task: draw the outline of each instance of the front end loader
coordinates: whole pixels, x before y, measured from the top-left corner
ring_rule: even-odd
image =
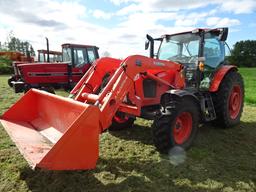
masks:
[[[53,170],[70,170],[93,169],[98,159],[99,139],[100,134],[107,129],[114,130],[125,128],[131,125],[136,117],[155,120],[152,126],[153,140],[157,149],[166,154],[172,147],[179,146],[186,149],[190,147],[196,136],[199,124],[212,121],[218,122],[223,127],[235,126],[239,122],[243,107],[244,88],[242,79],[235,67],[226,63],[224,47],[227,36],[227,28],[218,29],[199,29],[192,31],[170,35],[165,35],[160,38],[154,39],[148,35],[147,48],[150,44],[150,57],[138,55],[130,56],[123,60],[108,58],[102,58],[94,62],[90,68],[73,89],[68,99],[39,90],[32,89],[28,92],[8,110],[2,115],[0,120],[7,132],[31,167]],[[154,41],[161,41],[157,54],[154,54]]]

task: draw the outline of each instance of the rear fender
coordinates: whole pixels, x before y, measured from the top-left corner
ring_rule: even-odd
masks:
[[[193,98],[191,99],[195,101],[195,102],[199,104],[200,103],[198,99],[194,93],[192,92],[190,92],[186,90],[176,90],[172,89],[174,90],[169,90],[162,95],[161,98],[160,102],[161,106],[165,107],[164,108],[169,105],[170,105],[170,102],[174,102],[173,104],[175,105],[175,102],[181,100],[182,98],[186,97]]]
[[[213,81],[212,79],[211,84],[209,90],[211,92],[216,92],[218,90],[220,83],[221,85],[222,80],[226,74],[233,70],[238,70],[236,66],[232,65],[225,65],[221,67],[214,73]]]

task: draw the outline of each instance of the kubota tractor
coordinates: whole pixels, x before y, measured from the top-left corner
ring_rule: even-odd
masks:
[[[89,45],[67,44],[62,44],[62,62],[51,61],[50,54],[50,50],[46,60],[45,55],[44,57],[45,62],[35,63],[25,63],[19,64],[15,63],[13,64],[14,70],[14,74],[8,80],[9,86],[14,88],[15,93],[25,92],[32,88],[36,88],[44,90],[49,92],[54,93],[54,88],[61,88],[69,89],[73,87],[90,67],[94,60],[99,59],[98,51],[98,47]],[[44,50],[39,52],[45,54]]]
[[[104,130],[109,129],[113,130],[131,127],[135,117],[155,120],[152,126],[153,138],[156,148],[161,152],[166,153],[175,146],[186,148],[190,147],[198,130],[198,125],[207,122],[214,121],[222,127],[230,127],[239,123],[243,107],[244,89],[243,80],[236,67],[228,64],[225,59],[225,42],[228,32],[228,28],[219,28],[217,29],[199,29],[192,31],[170,35],[165,35],[156,39],[148,36],[147,48],[150,44],[150,57],[136,55],[130,56],[123,60],[108,58],[101,58],[94,63],[71,92],[70,98],[66,98],[35,89],[28,91],[23,97],[1,116],[1,122],[7,132],[31,166],[52,170],[66,170],[91,169],[95,167],[98,158],[99,142],[99,136]],[[156,54],[154,54],[154,41],[160,41],[160,46]]]

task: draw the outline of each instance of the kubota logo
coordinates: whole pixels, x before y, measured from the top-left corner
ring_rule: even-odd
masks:
[[[155,60],[154,65],[159,66],[165,66],[165,64],[157,61],[156,62]]]

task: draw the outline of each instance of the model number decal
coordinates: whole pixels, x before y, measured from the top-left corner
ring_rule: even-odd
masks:
[[[156,62],[155,60],[154,65],[159,66],[165,66],[165,64],[161,62],[157,61]]]

